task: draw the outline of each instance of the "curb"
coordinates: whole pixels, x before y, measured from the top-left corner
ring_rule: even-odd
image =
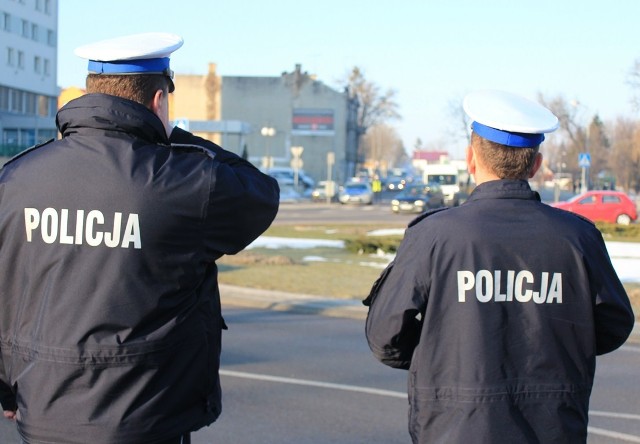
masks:
[[[349,318],[361,320],[366,320],[368,310],[359,300],[326,298],[310,295],[296,294],[279,291],[248,288],[224,284],[220,284],[221,303],[225,305],[281,311],[304,314],[317,314],[335,317]],[[634,343],[640,343],[640,323],[636,322],[628,341]]]
[[[248,288],[224,284],[219,284],[221,303],[225,305],[237,306],[249,308],[256,308],[305,314],[318,314],[335,317],[340,317],[365,320],[368,312],[367,308],[358,300],[325,298],[311,295],[295,294],[279,291]]]

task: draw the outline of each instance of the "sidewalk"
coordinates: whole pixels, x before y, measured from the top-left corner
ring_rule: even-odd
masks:
[[[360,300],[324,298],[318,296],[295,294],[280,291],[256,289],[220,284],[221,301],[223,305],[272,310],[306,314],[317,314],[329,316],[365,320],[368,310]],[[636,323],[629,339],[630,343],[640,343],[640,323]]]
[[[219,284],[222,305],[227,305],[254,308],[310,314],[318,314],[335,317],[343,317],[362,320],[366,320],[367,309],[360,300],[346,299],[323,298],[318,296],[287,293],[279,291],[247,288],[223,284]]]

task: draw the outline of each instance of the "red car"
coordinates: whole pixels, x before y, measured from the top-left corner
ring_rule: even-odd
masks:
[[[592,190],[576,196],[567,201],[554,203],[552,206],[573,212],[593,221],[615,223],[626,225],[637,219],[637,212],[635,203],[624,193],[616,191],[606,191]]]

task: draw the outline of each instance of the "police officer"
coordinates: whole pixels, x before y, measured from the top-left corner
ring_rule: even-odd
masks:
[[[468,168],[478,185],[462,206],[425,213],[410,224],[394,261],[382,273],[364,304],[370,304],[365,333],[374,357],[392,367],[409,370],[410,434],[414,443],[574,443],[586,441],[589,399],[595,371],[595,356],[613,351],[624,343],[633,328],[634,318],[627,295],[610,262],[601,234],[592,223],[575,215],[543,204],[527,182],[540,167],[542,157],[537,150],[546,133],[557,129],[557,118],[544,107],[521,97],[498,91],[480,91],[466,96],[463,108],[473,121],[471,142],[466,154]]]
[[[182,45],[182,38],[171,34],[150,33],[114,39],[79,48],[75,53],[89,59],[88,94],[68,103],[58,112],[57,123],[62,139],[30,149],[8,162],[0,172],[0,306],[0,395],[5,417],[15,420],[24,443],[145,444],[188,442],[188,433],[214,422],[221,411],[219,364],[222,329],[226,328],[221,314],[216,262],[222,255],[238,253],[269,227],[278,210],[279,192],[277,182],[253,167],[250,163],[212,143],[168,125],[168,94],[174,90],[168,56]]]

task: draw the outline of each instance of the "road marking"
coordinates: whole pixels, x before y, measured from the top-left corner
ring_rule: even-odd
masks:
[[[407,399],[407,393],[358,386],[343,384],[330,383],[308,380],[267,375],[233,371],[220,369],[221,375],[250,379],[291,384],[317,387],[364,393],[392,397]]]
[[[640,415],[636,414],[630,414],[611,412],[600,411],[596,411],[590,410],[589,413],[590,416],[596,416],[613,418],[620,419],[629,419],[636,420],[640,421]]]
[[[316,387],[371,394],[397,398],[407,399],[407,394],[403,392],[370,388],[366,387],[343,384],[329,383],[317,381],[260,374],[220,369],[219,373],[224,376],[290,384]],[[589,426],[588,433],[604,436],[624,441],[631,442],[640,443],[640,436],[632,435]],[[640,420],[640,415],[600,411],[590,411],[589,416],[595,416],[622,419]]]
[[[588,433],[591,434],[604,436],[624,441],[631,442],[640,443],[640,436],[633,435],[611,431],[604,429],[597,428],[593,427],[588,427]]]

